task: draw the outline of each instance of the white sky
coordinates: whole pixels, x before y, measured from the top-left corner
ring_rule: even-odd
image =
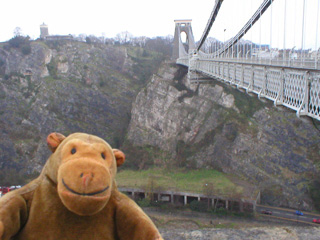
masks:
[[[43,22],[48,25],[49,33],[53,35],[76,34],[83,34],[101,36],[104,32],[106,37],[115,37],[117,33],[127,31],[131,33],[135,36],[145,36],[149,37],[174,35],[174,19],[193,19],[194,28],[194,33],[197,39],[203,30],[214,5],[214,0],[198,0],[197,2],[204,6],[195,8],[195,0],[170,0],[155,1],[149,0],[117,0],[113,1],[101,0],[92,0],[88,1],[74,0],[57,0],[53,1],[39,0],[1,0],[0,25],[0,41],[6,41],[13,37],[13,32],[16,27],[20,27],[24,35],[28,35],[32,38],[38,38],[40,34],[40,26]]]
[[[13,37],[14,28],[20,27],[23,35],[28,35],[35,40],[40,34],[40,26],[43,22],[48,25],[50,35],[62,35],[69,34],[78,35],[83,33],[89,35],[115,37],[117,33],[127,31],[136,36],[145,36],[149,37],[174,35],[174,19],[192,19],[192,27],[196,42],[200,39],[216,0],[164,0],[160,1],[144,0],[118,0],[114,1],[98,0],[85,1],[77,0],[57,0],[53,1],[39,0],[2,0],[0,16],[0,42],[6,41]],[[286,47],[297,45],[299,49],[302,44],[302,12],[303,0],[274,0],[272,14],[272,38],[270,38],[270,10],[263,15],[261,42],[279,46],[284,45],[283,32],[286,29]],[[258,7],[263,0],[224,0],[221,10],[209,36],[215,37],[223,41],[233,36],[244,24]],[[305,37],[304,44],[313,48],[320,46],[320,37],[316,38],[316,33],[320,34],[320,25],[317,16],[320,0],[306,0]],[[245,38],[256,42],[260,41],[259,22],[251,32],[247,33]],[[286,27],[284,27],[284,5],[287,1],[287,8]]]

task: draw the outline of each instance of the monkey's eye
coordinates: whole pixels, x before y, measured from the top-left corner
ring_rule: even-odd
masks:
[[[71,154],[75,154],[76,152],[76,148],[72,148],[71,150]]]
[[[104,160],[105,158],[105,154],[103,153],[101,153],[101,156]]]

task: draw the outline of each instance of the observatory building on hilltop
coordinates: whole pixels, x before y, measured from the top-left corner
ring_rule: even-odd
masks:
[[[44,39],[48,36],[49,36],[48,28],[48,24],[47,26],[44,22],[41,26],[40,24],[40,38],[43,39]]]
[[[40,24],[40,39],[45,40],[49,40],[47,41],[54,40],[73,40],[73,36],[71,34],[67,35],[49,35],[48,28],[48,24],[47,26],[44,22],[41,26]]]

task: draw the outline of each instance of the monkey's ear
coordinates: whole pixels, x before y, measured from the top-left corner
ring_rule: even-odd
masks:
[[[117,167],[120,167],[125,161],[125,154],[121,151],[117,149],[113,149],[113,152],[116,159],[117,165]]]
[[[47,140],[48,148],[54,153],[57,148],[60,144],[66,137],[63,135],[59,133],[53,132],[55,133],[50,133],[47,138]]]

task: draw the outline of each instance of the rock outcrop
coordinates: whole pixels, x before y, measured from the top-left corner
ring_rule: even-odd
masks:
[[[145,83],[160,65],[158,60],[153,62],[149,57],[146,64],[125,47],[60,41],[44,42],[36,41],[31,43],[31,53],[26,55],[14,48],[7,48],[0,43],[0,182],[14,184],[27,176],[37,175],[43,165],[48,153],[45,144],[45,137],[52,131],[62,132],[66,135],[72,132],[82,131],[105,138],[115,147],[121,146],[131,159],[126,166],[138,168],[145,168],[152,165],[173,166],[188,168],[213,168],[234,175],[255,185],[260,189],[262,202],[274,205],[296,208],[313,209],[314,203],[310,197],[310,190],[313,180],[318,180],[320,157],[320,133],[309,118],[297,118],[293,111],[274,107],[271,101],[263,102],[228,85],[216,81],[206,84],[189,86],[186,77],[187,70],[172,63],[165,63],[144,88]]]
[[[123,140],[130,119],[131,105],[137,93],[145,83],[135,69],[136,65],[142,67],[142,60],[129,55],[124,46],[111,46],[100,44],[89,44],[73,41],[58,41],[46,42],[36,41],[31,43],[31,54],[24,55],[19,49],[6,47],[4,42],[0,46],[0,180],[3,184],[21,184],[22,178],[38,174],[49,154],[46,147],[46,136],[51,132],[56,131],[67,135],[73,132],[85,132],[96,135],[108,140],[115,147],[119,147]]]
[[[262,102],[255,96],[251,96],[223,83],[213,80],[210,84],[188,85],[186,77],[186,70],[178,67],[173,64],[164,64],[157,75],[154,75],[151,81],[138,95],[132,109],[132,116],[126,142],[129,149],[150,151],[152,147],[155,158],[147,160],[149,165],[156,164],[164,165],[173,164],[180,167],[193,168],[214,168],[227,173],[233,174],[254,184],[260,189],[262,202],[267,204],[296,208],[313,209],[313,204],[309,194],[310,183],[320,174],[317,165],[320,161],[320,134],[309,118],[298,119],[294,112],[286,109],[274,107],[272,102],[267,100]],[[158,152],[165,152],[172,160],[160,160]]]

